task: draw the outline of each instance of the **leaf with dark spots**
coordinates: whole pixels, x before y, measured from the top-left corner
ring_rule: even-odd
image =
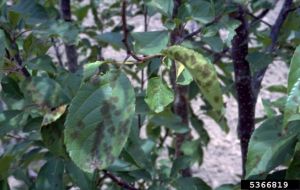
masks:
[[[217,74],[216,70],[209,60],[202,55],[190,49],[180,46],[172,46],[167,49],[161,52],[169,58],[173,59],[182,63],[189,71],[193,77],[195,81],[199,87],[204,97],[212,106],[214,110],[218,111],[223,110],[223,100],[221,88],[219,83],[217,79]]]
[[[111,165],[121,152],[127,140],[130,130],[131,123],[135,113],[135,97],[134,90],[126,76],[122,72],[115,70],[111,70],[102,76],[98,76],[100,82],[96,87],[90,80],[83,83],[69,106],[68,113],[65,124],[65,142],[69,155],[75,164],[84,171],[91,173],[96,169],[104,169]]]

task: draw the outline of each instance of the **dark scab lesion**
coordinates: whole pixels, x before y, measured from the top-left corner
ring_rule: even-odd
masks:
[[[117,96],[113,96],[112,98],[111,96],[111,101],[115,103],[116,103],[120,100],[119,99]]]
[[[79,131],[75,131],[71,133],[70,136],[72,139],[75,139],[79,138],[80,134]]]
[[[206,88],[208,88],[212,86],[214,81],[213,80],[209,80],[205,82],[203,82],[203,86]]]
[[[216,103],[219,103],[220,101],[220,97],[216,96],[213,97],[215,98],[213,98]]]
[[[98,153],[98,148],[101,143],[101,142],[103,138],[103,131],[104,129],[102,121],[101,123],[100,123],[96,126],[94,140],[92,148],[92,151],[93,155],[97,155]]]
[[[114,113],[114,115],[119,116],[121,115],[121,111],[120,110],[116,110]]]
[[[200,75],[201,74],[203,78],[209,78],[212,73],[208,65],[204,65],[201,70],[200,73],[201,71]]]
[[[195,55],[191,55],[190,57],[190,61],[191,65],[195,65],[197,63],[197,59],[196,59]]]
[[[110,134],[114,134],[116,130],[115,125],[114,127],[113,125],[109,127],[108,132]]]
[[[83,129],[85,126],[82,120],[78,121],[77,126],[79,127],[77,128]]]

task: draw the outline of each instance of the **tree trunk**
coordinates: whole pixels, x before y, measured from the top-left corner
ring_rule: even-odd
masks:
[[[241,146],[242,161],[243,173],[243,177],[245,174],[245,167],[247,156],[248,149],[248,145],[250,138],[255,126],[255,100],[252,88],[252,80],[251,75],[250,66],[246,58],[248,51],[248,42],[249,38],[248,23],[246,19],[244,9],[240,6],[237,12],[232,15],[235,19],[241,22],[240,26],[235,30],[236,34],[232,41],[232,57],[234,66],[235,82],[235,86],[237,95],[238,109],[238,135],[240,140]]]

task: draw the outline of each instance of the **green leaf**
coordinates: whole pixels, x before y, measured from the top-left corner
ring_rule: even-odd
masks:
[[[64,118],[62,118],[57,121],[48,125],[42,127],[41,130],[41,134],[43,141],[44,144],[54,155],[59,156],[66,158],[68,157],[66,151],[64,143],[64,139],[63,135],[64,125],[63,127],[64,122]]]
[[[218,52],[224,51],[223,50],[224,45],[223,42],[219,36],[213,36],[211,37],[205,37],[204,36],[203,41],[206,43],[211,47],[213,51]]]
[[[216,190],[240,190],[240,185],[228,184],[224,184],[216,188]]]
[[[288,95],[286,102],[284,111],[284,115],[283,128],[286,128],[288,123],[293,116],[298,115],[299,115],[300,107],[300,77],[297,82],[294,85],[292,89]]]
[[[176,190],[186,190],[188,186],[188,189],[191,190],[212,190],[212,188],[201,179],[196,177],[184,177],[177,179],[174,184],[174,185],[176,188]]]
[[[124,43],[122,42],[123,38],[123,35],[121,33],[117,32],[108,32],[106,33],[101,34],[97,36],[96,37],[96,38],[99,42],[106,43],[113,46],[114,48],[119,49],[125,49]]]
[[[256,74],[256,73],[264,68],[270,64],[273,60],[271,55],[269,54],[264,53],[260,52],[252,52],[248,54],[246,58],[250,64],[250,69],[252,74]]]
[[[83,67],[83,79],[84,81],[88,79],[94,75],[98,73],[99,73],[99,68],[103,63],[104,62],[97,61],[96,62],[85,64]]]
[[[8,178],[10,166],[14,160],[14,157],[11,155],[5,155],[1,157],[0,158],[0,180],[2,180],[6,178],[7,176]]]
[[[164,83],[162,79],[158,77],[153,77],[155,78],[151,78],[148,82],[148,86],[146,92],[146,96],[145,101],[148,105],[150,109],[154,111],[156,113],[162,112],[166,106],[170,104],[174,99],[174,95],[171,89],[169,89],[167,85]]]
[[[150,174],[153,172],[153,167],[151,161],[147,155],[146,155],[145,151],[141,148],[139,144],[136,144],[132,142],[131,142],[129,143],[128,143],[125,149],[126,151],[130,156],[135,163],[139,168],[147,170]]]
[[[191,16],[196,20],[204,24],[211,22],[214,18],[215,17],[213,4],[207,1],[203,0],[199,0],[195,1],[193,0],[189,0],[189,1],[191,8]]]
[[[52,73],[56,73],[57,71],[55,66],[52,61],[52,59],[51,57],[47,55],[42,55],[44,56],[40,56],[26,62],[26,65],[28,69],[33,70],[44,71]]]
[[[131,124],[135,111],[135,94],[130,82],[124,74],[116,70],[111,70],[102,76],[96,77],[92,77],[90,81],[82,84],[76,95],[73,99],[69,108],[65,124],[65,143],[68,151],[71,158],[78,167],[87,172],[92,173],[96,169],[106,169],[118,157],[126,142],[129,134]]]
[[[167,47],[167,45],[169,41],[169,36],[168,31],[153,31],[149,32],[139,32],[131,33],[132,36],[134,40],[133,45],[134,43],[134,49],[136,53],[148,55],[160,53],[159,52],[162,50]]]
[[[273,92],[286,94],[287,92],[287,87],[284,85],[273,85],[271,87],[270,85],[267,89],[269,92]]]
[[[78,40],[79,30],[76,25],[73,24],[73,23],[61,21],[62,20],[54,21],[50,20],[50,21],[44,23],[35,28],[34,27],[33,34],[34,34],[41,37],[41,38],[60,37],[64,40],[63,41],[69,44],[75,44]]]
[[[27,24],[33,25],[41,23],[47,21],[47,19],[49,19],[46,11],[44,7],[34,1],[30,0],[20,0],[22,1],[18,1],[18,2],[16,5],[12,6],[11,10],[16,12],[20,14],[22,18],[26,21]]]
[[[173,163],[171,170],[170,177],[174,177],[173,178],[179,175],[180,170],[186,169],[187,168],[191,165],[192,161],[192,158],[188,156],[181,156],[177,158],[176,158]]]
[[[0,189],[3,190],[10,190],[10,188],[7,180],[5,178],[4,180],[0,180]]]
[[[5,135],[12,130],[20,128],[25,125],[28,117],[28,114],[20,110],[6,110],[1,112],[0,113],[0,137],[4,136]]]
[[[73,162],[70,161],[65,163],[66,171],[66,172],[70,177],[73,183],[77,185],[80,189],[85,190],[92,190],[92,180],[90,179],[91,177],[89,174],[84,172],[77,167]]]
[[[200,137],[200,139],[201,143],[205,146],[207,146],[210,140],[210,137],[207,131],[204,127],[204,123],[195,116],[194,115],[191,119],[191,123],[193,127],[197,132]]]
[[[156,114],[152,117],[150,117],[150,122],[158,126],[163,126],[177,133],[181,133],[181,134],[189,132],[190,129],[189,129],[188,125],[182,123],[181,118],[177,115],[173,113],[170,111],[165,111],[158,114]]]
[[[5,52],[6,54],[5,49],[5,35],[4,31],[0,29],[0,42],[2,45],[0,47],[0,69],[2,69],[3,63],[3,59],[5,56]]]
[[[147,6],[149,6],[155,9],[162,14],[171,18],[173,13],[173,9],[174,5],[173,0],[151,0],[151,1],[147,3]]]
[[[37,190],[43,189],[44,190],[53,190],[64,189],[63,177],[64,169],[64,165],[63,160],[62,160],[58,158],[54,158],[50,160],[45,164],[44,164],[42,168],[41,168],[37,178],[36,183],[35,185]]]
[[[200,141],[198,140],[193,140],[191,141],[187,141],[183,142],[183,143],[180,148],[184,155],[190,156],[192,159],[192,163],[197,162],[200,166],[203,160],[203,152]]]
[[[177,77],[176,82],[177,84],[184,85],[188,85],[193,81],[193,77],[192,76],[188,70],[184,68],[180,75]]]
[[[29,80],[24,81],[20,86],[23,88],[23,92],[24,94],[26,99],[40,106],[45,106],[49,108],[54,108],[64,104],[64,103],[68,103],[69,99],[61,87],[57,82],[50,78],[46,77],[33,77]]]
[[[190,49],[184,47],[178,46],[173,46],[163,51],[163,53],[170,58],[180,62],[185,65],[185,66],[189,71],[198,85],[202,93],[206,99],[212,106],[214,109],[219,111],[223,109],[223,100],[221,88],[217,78],[217,73],[212,63],[202,55]]]
[[[300,180],[300,158],[299,160],[300,156],[300,142],[298,142],[296,146],[294,154],[293,159],[288,168],[286,175],[286,179],[292,180],[290,179],[296,180]]]
[[[290,69],[289,67],[288,82],[288,91],[286,92],[290,93],[295,84],[298,80],[300,77],[300,44],[296,49],[293,56],[291,60]]]
[[[289,130],[287,134],[282,134],[281,127],[282,121],[282,117],[272,117],[274,118],[267,119],[260,127],[256,129],[252,135],[249,143],[249,147],[247,156],[246,171],[246,178],[254,177],[254,176],[258,177],[262,177],[270,171],[281,164],[285,161],[291,158],[295,144],[297,139],[296,132],[298,123],[291,125]],[[298,128],[298,134],[300,130]]]

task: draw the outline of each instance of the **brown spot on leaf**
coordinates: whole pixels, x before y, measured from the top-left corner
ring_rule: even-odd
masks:
[[[114,113],[116,116],[120,116],[121,112],[120,110],[116,110]]]
[[[220,97],[216,96],[214,97],[214,101],[218,103],[219,101],[220,103]]]
[[[101,142],[103,138],[102,135],[103,137],[103,132],[104,126],[103,128],[103,123],[99,123],[96,127],[95,132],[94,140],[92,148],[92,153],[95,157],[98,153],[98,148],[101,143]]]
[[[111,96],[111,100],[115,103],[117,103],[119,100],[120,99],[116,96],[112,97]]]
[[[77,124],[78,128],[83,129],[85,127],[83,122],[80,120],[80,122],[79,120]]]

